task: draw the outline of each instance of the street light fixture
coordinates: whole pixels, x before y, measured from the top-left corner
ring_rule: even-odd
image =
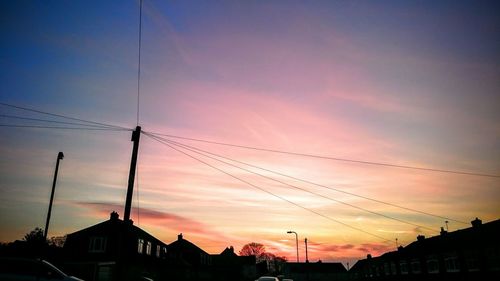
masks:
[[[294,231],[287,231],[288,234],[293,234],[291,233],[295,234],[296,238],[296,247],[297,259],[297,263],[299,263],[299,258],[298,243],[298,234]]]

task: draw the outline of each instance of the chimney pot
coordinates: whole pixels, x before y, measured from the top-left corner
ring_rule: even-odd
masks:
[[[424,241],[425,240],[425,236],[423,235],[418,235],[417,237],[417,241]]]
[[[118,220],[119,218],[119,214],[116,212],[114,211],[110,213],[110,220]]]
[[[179,240],[183,240],[183,235],[181,232],[178,236],[178,240],[181,241]]]

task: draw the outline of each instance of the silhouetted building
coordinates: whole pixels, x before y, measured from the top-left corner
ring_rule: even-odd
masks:
[[[236,255],[232,247],[226,249],[219,255],[211,255],[184,238],[180,233],[177,240],[168,245],[133,224],[131,220],[127,221],[121,220],[116,212],[111,212],[109,220],[67,235],[66,241],[64,245],[64,269],[70,274],[91,281],[146,280],[142,277],[147,277],[156,280],[225,280],[252,280],[256,279],[255,268],[255,257],[241,257]]]
[[[285,277],[291,279],[295,280],[314,281],[326,281],[347,280],[347,271],[345,267],[340,263],[329,263],[320,261],[315,263],[295,263],[291,262],[285,263],[283,273]]]
[[[179,262],[179,266],[182,266],[184,278],[190,280],[207,280],[211,278],[210,272],[212,263],[212,257],[206,252],[191,242],[185,239],[182,234],[182,233],[178,235],[178,239],[167,246],[168,257]]]
[[[500,280],[500,219],[484,224],[477,217],[472,223],[471,228],[448,232],[442,229],[440,235],[428,238],[421,235],[417,236],[417,240],[405,247],[399,247],[397,251],[386,253],[378,257],[372,257],[368,255],[367,259],[358,261],[349,271],[351,279],[356,280],[485,280]]]
[[[227,248],[222,252],[218,255],[212,255],[212,275],[214,280],[254,280],[258,277],[256,270],[256,256],[239,256],[234,252],[234,248],[232,246]]]
[[[112,212],[109,220],[103,222],[68,235],[64,247],[65,253],[68,261],[65,267],[73,274],[87,280],[136,280],[142,276],[149,277],[157,277],[162,275],[162,270],[167,268],[167,245],[140,228],[133,225],[132,221],[126,221],[120,220],[117,212]]]
[[[168,245],[168,256],[183,260],[191,265],[196,266],[204,266],[211,265],[212,261],[211,260],[211,256],[203,250],[188,240],[184,239],[183,235],[182,233],[178,235],[178,239]]]

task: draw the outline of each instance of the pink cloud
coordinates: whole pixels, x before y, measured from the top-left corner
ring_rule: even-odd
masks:
[[[336,261],[349,262],[352,264],[359,259],[365,258],[368,253],[375,256],[394,250],[394,246],[381,243],[362,243],[358,244],[348,243],[344,244],[326,243],[320,243],[309,240],[308,243],[308,257],[310,261],[322,260],[325,261]],[[278,241],[268,239],[258,242],[263,244],[266,247],[266,251],[278,256],[284,256],[290,261],[295,261],[296,257],[296,249],[294,240]],[[302,242],[299,246],[299,255],[301,261],[305,260],[305,248]]]
[[[389,246],[386,244],[368,243],[364,243],[362,244],[356,248],[359,251],[370,253],[373,255],[379,255],[383,253],[388,252],[392,250],[394,250],[394,246]]]
[[[218,241],[225,240],[223,234],[213,230],[208,226],[198,221],[173,214],[164,212],[161,212],[146,208],[140,208],[139,210],[141,226],[146,229],[155,227],[161,230],[167,230],[170,232],[174,231],[178,233],[188,233],[193,236],[202,237],[207,240]],[[92,211],[92,216],[97,216],[103,218],[107,218],[112,210],[119,210],[123,208],[123,205],[105,202],[78,202],[74,204],[88,208]],[[133,215],[137,214],[137,208],[132,208],[131,213]],[[162,233],[155,233],[159,237],[163,237]]]

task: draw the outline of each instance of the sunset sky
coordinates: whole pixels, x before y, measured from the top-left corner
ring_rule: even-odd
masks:
[[[305,256],[304,238],[308,237],[309,260],[353,262],[358,259],[396,249],[396,238],[401,246],[413,242],[417,235],[436,236],[447,219],[423,214],[428,213],[456,220],[448,222],[449,231],[468,227],[475,216],[486,222],[500,218],[500,31],[499,3],[484,1],[169,1],[143,0],[139,123],[144,131],[251,147],[363,161],[485,174],[478,176],[371,165],[219,145],[177,138],[171,140],[238,161],[231,166],[177,146],[203,163],[142,134],[141,138],[132,219],[140,227],[168,244],[180,234],[213,255],[232,245],[237,251],[248,242],[263,243],[269,251],[295,261],[295,236],[286,233],[289,229],[298,232],[301,262]],[[76,122],[5,106],[12,105],[134,129],[137,123],[139,1],[0,1],[0,141],[0,242],[14,241],[36,227],[44,227],[57,153],[63,151],[50,227],[49,236],[65,235],[108,219],[112,210],[123,213],[132,146],[130,131],[5,127],[13,125],[76,127],[70,124],[44,123],[18,117]],[[362,198],[365,197],[420,211],[416,212]],[[256,167],[274,171],[297,178],[291,179]]]

